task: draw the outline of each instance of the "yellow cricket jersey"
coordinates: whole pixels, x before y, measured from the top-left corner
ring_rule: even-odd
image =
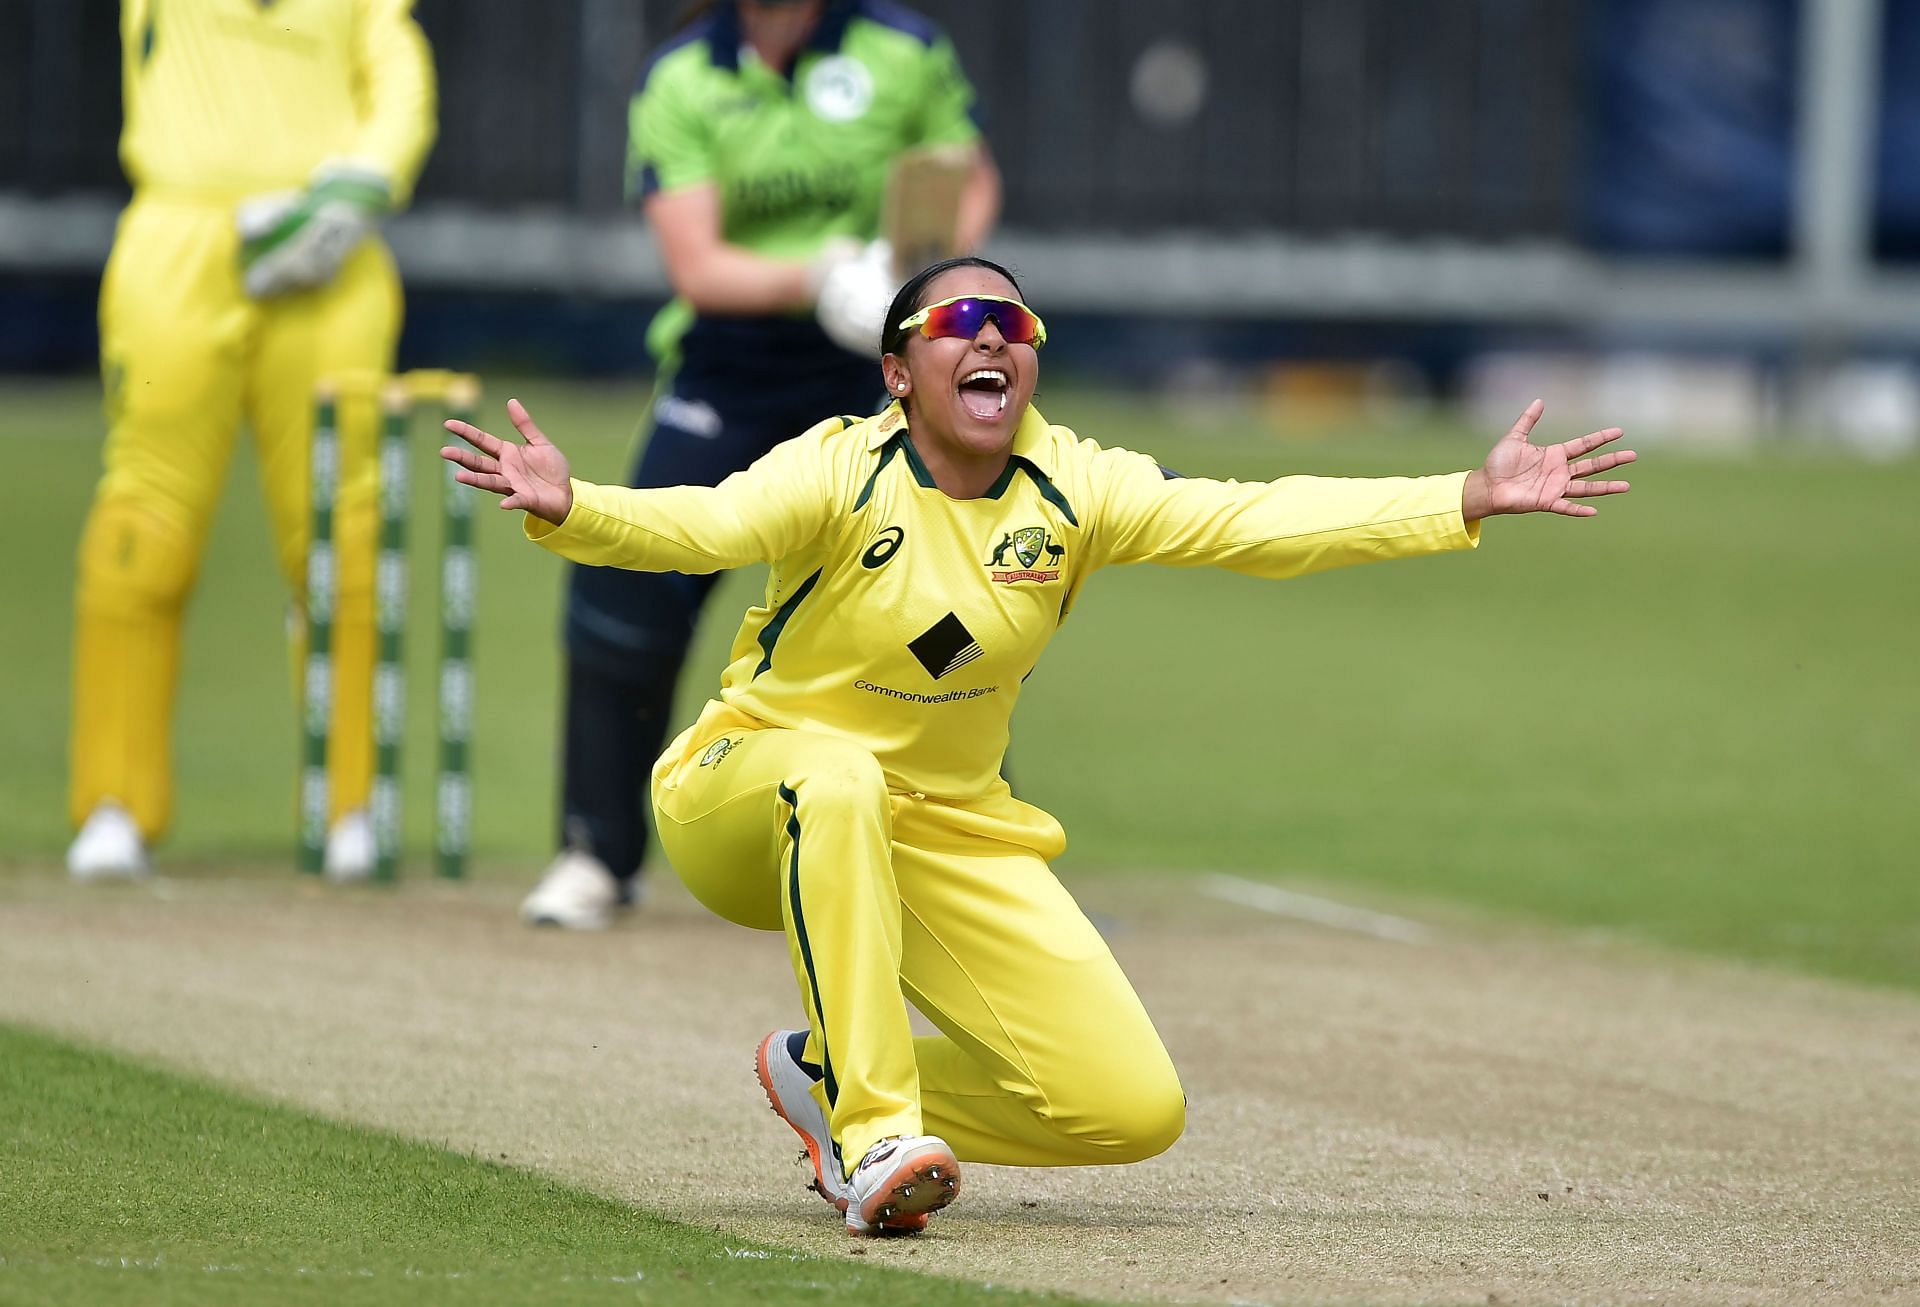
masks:
[[[955,500],[939,490],[915,449],[899,404],[870,419],[829,419],[715,486],[633,490],[573,481],[574,505],[563,525],[527,518],[527,536],[575,562],[701,574],[763,560],[773,565],[764,602],[746,614],[722,680],[723,702],[768,725],[823,731],[859,741],[877,757],[894,790],[965,802],[995,787],[1019,690],[1089,575],[1109,564],[1213,565],[1279,579],[1355,563],[1473,547],[1480,532],[1460,516],[1464,473],[1423,478],[1345,479],[1297,477],[1257,484],[1170,477],[1151,457],[1081,439],[1029,409],[1017,431],[1007,471],[982,499]]]
[[[428,44],[411,17],[412,0],[122,0],[124,125],[120,148],[124,170],[135,185],[224,199],[302,186],[316,166],[330,158],[350,158],[377,166],[388,176],[396,204],[408,195],[435,132],[435,81]]]

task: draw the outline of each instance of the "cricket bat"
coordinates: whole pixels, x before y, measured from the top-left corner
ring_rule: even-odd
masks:
[[[892,246],[895,276],[902,281],[926,265],[957,253],[957,232],[960,198],[974,165],[975,146],[968,144],[920,147],[903,153],[895,159],[890,172],[883,214],[883,231]]]

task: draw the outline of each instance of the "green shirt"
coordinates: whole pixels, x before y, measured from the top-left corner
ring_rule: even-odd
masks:
[[[930,21],[884,0],[840,0],[829,5],[812,40],[798,55],[790,76],[765,65],[741,39],[735,6],[724,1],[712,12],[654,55],[630,104],[627,193],[635,203],[654,193],[711,183],[720,195],[723,240],[774,257],[807,258],[836,236],[870,240],[879,235],[882,203],[892,158],[916,146],[974,142],[979,136],[975,95],[948,40]],[[678,300],[655,323],[648,342],[658,356],[668,354],[693,314]]]

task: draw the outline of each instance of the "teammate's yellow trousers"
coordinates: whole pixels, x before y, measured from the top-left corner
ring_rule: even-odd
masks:
[[[298,601],[303,597],[309,520],[308,465],[314,384],[319,377],[389,371],[400,321],[400,290],[390,257],[378,241],[365,241],[326,288],[256,303],[239,283],[233,209],[230,202],[141,194],[123,215],[102,285],[100,322],[109,429],[104,468],[80,546],[74,666],[70,807],[76,825],[105,798],[125,803],[149,840],[163,831],[171,816],[170,740],[183,610],[197,572],[243,416],[253,432],[281,569]],[[340,562],[330,771],[334,814],[365,805],[370,786],[373,548],[375,526],[372,396],[343,417],[343,457],[336,527]],[[200,737],[219,748],[217,732],[245,727],[221,721]],[[261,631],[278,627],[273,615],[261,614]]]
[[[654,800],[662,846],[686,885],[711,911],[746,926],[785,930],[809,1025],[808,1058],[826,1068],[820,1092],[848,1172],[874,1142],[892,1135],[930,1133],[943,1137],[963,1160],[1034,1166],[1129,1162],[1161,1153],[1184,1129],[1185,1101],[1174,1068],[1149,1018],[1105,943],[1046,865],[1065,845],[1054,819],[1004,792],[964,807],[890,792],[880,765],[861,745],[833,735],[760,726],[717,702],[669,748],[654,772]],[[943,1033],[913,1039],[903,992]]]

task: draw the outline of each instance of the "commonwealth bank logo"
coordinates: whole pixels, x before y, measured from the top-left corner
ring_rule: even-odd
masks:
[[[908,643],[908,649],[936,680],[982,656],[984,651],[972,634],[955,614],[950,612],[925,632]]]

